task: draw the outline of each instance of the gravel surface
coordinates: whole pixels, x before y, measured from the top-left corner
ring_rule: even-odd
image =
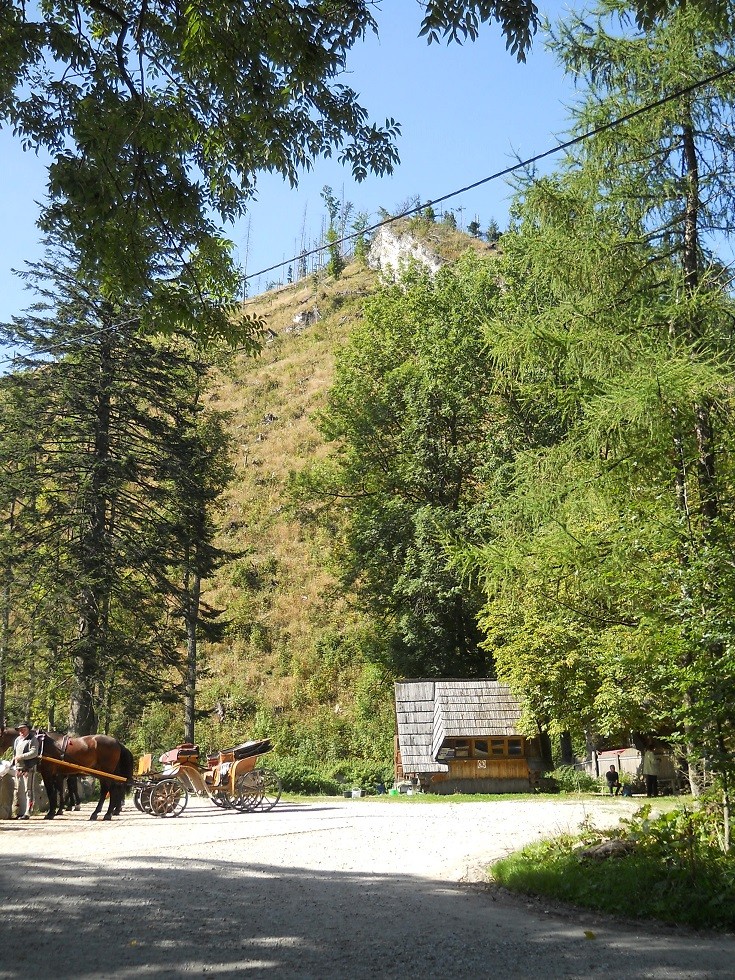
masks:
[[[240,815],[194,799],[178,819],[140,815],[129,802],[121,817],[111,822],[88,822],[91,805],[50,822],[38,819],[0,822],[0,978],[81,977],[249,977],[358,978],[419,976],[429,978],[525,977],[694,978],[735,976],[735,938],[609,918],[509,896],[486,884],[486,863],[538,837],[576,830],[585,818],[607,827],[638,804],[621,799],[586,802],[541,798],[530,800],[425,805],[415,800],[282,803],[269,813]]]

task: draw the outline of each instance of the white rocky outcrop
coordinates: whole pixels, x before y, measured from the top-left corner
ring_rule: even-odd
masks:
[[[367,260],[370,267],[385,273],[400,275],[401,269],[413,261],[417,262],[426,267],[434,274],[444,264],[439,257],[427,247],[417,241],[409,233],[398,234],[387,225],[377,230],[369,249]]]

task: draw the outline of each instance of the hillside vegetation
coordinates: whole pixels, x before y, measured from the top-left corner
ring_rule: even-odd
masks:
[[[268,735],[277,743],[276,764],[295,766],[310,788],[313,781],[332,789],[334,781],[367,781],[391,777],[393,748],[393,678],[387,670],[363,659],[372,626],[341,587],[331,560],[330,529],[297,509],[290,499],[289,482],[293,475],[329,452],[316,424],[333,376],[335,354],[360,318],[363,302],[376,290],[378,275],[362,263],[353,261],[337,280],[314,275],[247,301],[246,312],[263,318],[265,329],[259,356],[238,355],[228,369],[221,372],[212,397],[215,407],[227,413],[232,440],[235,477],[222,502],[218,545],[232,556],[206,586],[202,597],[209,607],[220,611],[225,630],[220,641],[203,645],[198,699],[197,739],[210,746]],[[141,752],[179,739],[181,721],[176,707],[159,705],[147,711],[138,738]],[[449,261],[473,241],[456,230],[437,225],[430,228],[431,245]],[[428,223],[413,221],[413,233]]]

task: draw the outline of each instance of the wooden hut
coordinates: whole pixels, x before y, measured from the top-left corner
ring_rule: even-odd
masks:
[[[395,775],[397,781],[409,780],[437,793],[483,793],[524,792],[537,785],[542,771],[540,746],[537,739],[530,739],[519,733],[520,707],[507,686],[491,680],[417,680],[398,681],[395,686],[396,727]]]

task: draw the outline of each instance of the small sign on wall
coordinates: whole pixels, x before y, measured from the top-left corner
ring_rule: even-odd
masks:
[[[478,760],[477,763],[477,768],[480,769],[486,769],[487,765],[485,760]]]

